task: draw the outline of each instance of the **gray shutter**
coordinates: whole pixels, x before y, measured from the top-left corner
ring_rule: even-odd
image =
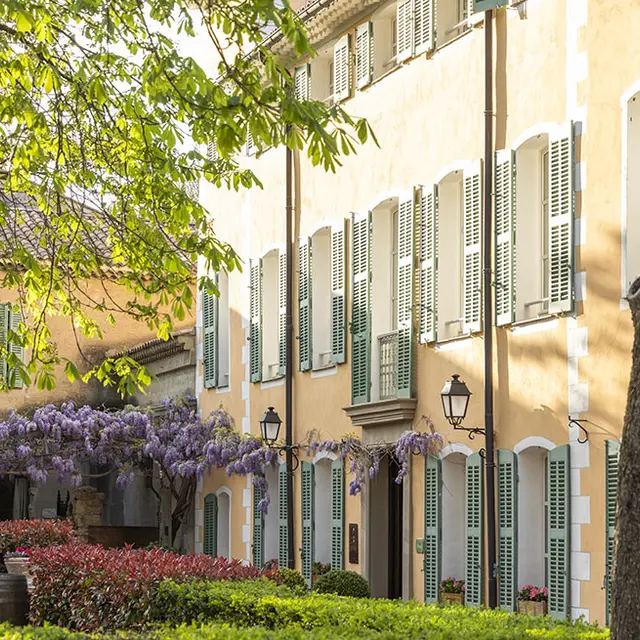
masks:
[[[346,219],[340,224],[331,228],[331,281],[332,303],[331,329],[332,361],[335,365],[346,362],[346,240]]]
[[[302,574],[306,579],[308,586],[311,586],[312,569],[315,557],[314,541],[315,515],[315,468],[313,464],[307,461],[301,461],[302,479],[302,487],[301,491],[302,501],[301,509],[302,513]]]
[[[12,388],[23,388],[23,381],[18,368],[14,367],[8,373],[8,381]],[[21,311],[9,311],[9,324],[12,331],[17,334],[18,329],[18,325],[22,322],[23,318]],[[9,350],[20,362],[24,363],[24,346],[16,343],[11,343],[9,346]]]
[[[287,254],[281,251],[278,255],[278,296],[279,302],[278,325],[279,355],[279,372],[283,377],[286,373],[286,348],[287,336],[286,317],[287,289]]]
[[[203,519],[204,525],[204,531],[203,552],[208,555],[213,556],[217,556],[217,529],[218,507],[218,500],[216,494],[207,494],[204,500],[204,515]]]
[[[311,68],[310,64],[306,63],[295,68],[294,73],[294,93],[296,101],[305,101],[310,99]]]
[[[516,174],[515,153],[510,150],[501,150],[496,153],[495,188],[495,218],[494,222],[495,244],[495,303],[496,325],[500,326],[512,323],[515,319],[515,243],[516,221]]]
[[[203,332],[203,366],[204,388],[216,387],[218,383],[218,324],[219,296],[210,294],[203,289],[202,294]],[[216,273],[216,285],[218,282],[218,277]]]
[[[350,38],[348,33],[338,40],[334,47],[334,93],[335,101],[337,102],[350,96],[351,83]]]
[[[425,460],[424,499],[424,599],[426,604],[438,602],[441,576],[441,500],[442,474],[441,470],[442,464],[439,458],[429,455]]]
[[[561,619],[568,617],[570,602],[570,465],[570,445],[562,445],[549,451],[547,462],[548,511],[547,534],[547,551],[548,599],[548,611],[550,616]]]
[[[420,344],[437,341],[437,194],[437,186],[421,187],[419,208],[420,224],[419,255],[420,272],[419,276],[420,298],[419,336]]]
[[[331,504],[331,568],[334,570],[340,570],[344,569],[344,465],[342,460],[338,459],[333,461],[331,465],[331,481],[332,485]]]
[[[253,485],[253,538],[252,559],[254,566],[261,568],[264,564],[264,516],[259,506],[260,501],[264,498],[264,490]]]
[[[433,50],[434,45],[434,26],[435,0],[414,0],[414,47],[416,55],[425,51]]]
[[[287,465],[283,463],[279,465],[278,478],[278,495],[279,499],[278,510],[278,529],[279,533],[278,544],[278,563],[279,567],[289,567],[288,540],[288,511],[287,488]]]
[[[313,353],[312,348],[312,289],[311,266],[311,252],[312,246],[311,239],[299,238],[298,243],[298,292],[299,314],[298,340],[299,360],[299,371],[306,371],[312,368]]]
[[[397,369],[397,396],[408,398],[413,396],[413,324],[414,294],[414,256],[415,238],[414,233],[415,223],[414,196],[413,189],[406,197],[400,200],[398,210],[397,257],[398,255],[397,307],[398,344],[397,349],[398,364]]]
[[[250,265],[250,368],[251,382],[259,382],[262,378],[262,271],[262,260],[257,261],[252,261]]]
[[[396,60],[399,63],[411,57],[413,53],[413,0],[399,0],[396,8],[397,14],[396,18],[397,40],[397,51]]]
[[[572,311],[574,299],[574,254],[573,237],[574,215],[574,156],[573,123],[549,135],[549,218],[548,222],[549,236],[548,246],[549,254],[548,271],[549,313],[558,313]]]
[[[356,27],[355,41],[356,57],[356,83],[358,88],[362,88],[371,82],[373,77],[373,58],[372,54],[373,32],[373,25],[370,21]]]
[[[611,573],[613,568],[614,550],[614,541],[616,522],[617,494],[618,470],[620,446],[618,441],[605,441],[606,453],[606,565],[605,579],[606,599],[606,624],[610,625],[611,603]]]
[[[516,600],[518,588],[517,570],[518,564],[518,541],[517,534],[518,512],[517,457],[515,453],[511,451],[501,449],[497,451],[498,457],[498,604],[501,609],[512,613],[516,611]]]
[[[352,227],[352,277],[353,281],[352,290],[352,403],[356,404],[369,402],[370,398],[371,355],[370,298],[370,246],[371,238],[370,213],[364,214],[353,214]]]
[[[481,318],[482,305],[481,296],[482,269],[481,260],[482,198],[482,165],[480,160],[472,164],[464,173],[464,188],[463,203],[464,209],[463,232],[463,315],[464,319],[463,332],[467,333],[480,331],[482,327]]]
[[[483,462],[479,453],[475,453],[468,456],[466,460],[466,514],[465,521],[466,533],[465,556],[465,601],[468,606],[482,606],[484,581],[483,568],[483,525],[484,503]]]

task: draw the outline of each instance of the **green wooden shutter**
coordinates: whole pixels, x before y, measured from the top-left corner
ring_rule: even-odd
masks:
[[[373,25],[370,21],[360,25],[356,29],[355,39],[356,59],[356,83],[358,88],[362,88],[371,82],[373,77],[373,58],[372,54],[373,36]]]
[[[569,445],[563,445],[549,451],[547,464],[548,508],[547,537],[547,548],[548,604],[549,615],[555,618],[566,618],[569,612],[570,562],[570,470],[569,460],[570,450]]]
[[[207,494],[204,500],[204,533],[203,552],[208,555],[213,556],[217,556],[217,530],[218,508],[218,500],[216,494]]]
[[[353,214],[352,227],[352,319],[352,404],[366,403],[370,400],[371,352],[370,297],[370,248],[371,236],[370,213],[364,214]]]
[[[211,294],[203,289],[202,294],[203,350],[203,363],[204,387],[209,388],[217,386],[218,380],[218,305],[219,297]],[[216,285],[218,279],[216,273]]]
[[[414,0],[414,46],[416,55],[425,51],[433,50],[434,45],[434,24],[435,0]]]
[[[264,564],[264,516],[262,511],[259,507],[260,502],[264,499],[264,490],[253,485],[253,538],[252,559],[254,566],[261,568]]]
[[[299,314],[298,340],[299,360],[299,371],[306,371],[312,368],[312,289],[311,266],[311,252],[312,244],[311,239],[300,238],[298,242],[298,292]]]
[[[424,574],[424,599],[426,604],[438,602],[441,576],[441,510],[442,464],[440,458],[429,456],[425,459],[424,520],[424,556],[423,560]]]
[[[305,578],[309,586],[311,586],[312,569],[315,558],[314,540],[315,536],[315,468],[313,464],[307,461],[302,461],[301,465],[302,471],[302,503],[301,507],[302,513],[302,574]]]
[[[331,502],[331,568],[334,570],[340,570],[344,569],[344,465],[342,460],[338,459],[333,461],[331,465],[331,481],[332,485]]]
[[[8,349],[8,341],[7,341],[9,325],[9,305],[5,303],[0,303],[0,349]],[[0,354],[0,376],[7,378],[7,367],[6,354]]]
[[[548,225],[549,239],[548,243],[549,257],[548,269],[549,313],[556,313],[572,311],[574,298],[574,254],[573,237],[574,215],[574,187],[573,168],[574,156],[573,123],[549,135],[549,190]]]
[[[481,606],[483,602],[484,577],[483,572],[483,523],[484,505],[483,494],[484,490],[483,475],[483,462],[479,453],[475,453],[468,456],[466,460],[466,514],[465,521],[466,533],[465,556],[465,601],[468,606]]]
[[[403,61],[411,57],[413,52],[413,25],[412,6],[413,0],[399,0],[397,4],[396,27],[397,32],[396,36],[397,40],[397,52],[396,59],[398,63]]]
[[[340,224],[331,228],[331,280],[332,302],[331,330],[332,360],[333,364],[340,364],[346,362],[346,292],[345,288],[346,280],[345,274],[346,268],[346,219]]]
[[[421,343],[435,342],[437,338],[437,199],[437,186],[421,187],[419,210],[420,225],[419,252],[420,271],[419,276],[420,298],[419,337]]]
[[[8,382],[12,388],[23,388],[23,381],[18,369],[13,367],[8,373]],[[9,325],[12,331],[17,334],[19,324],[22,322],[23,318],[21,311],[9,311]],[[20,362],[24,362],[24,346],[15,342],[10,344],[9,345],[9,350]]]
[[[251,382],[259,382],[262,378],[262,271],[262,260],[257,261],[252,261],[250,267],[250,368]]]
[[[606,600],[606,624],[610,625],[611,601],[611,574],[613,567],[613,562],[614,540],[616,521],[617,493],[618,469],[620,446],[619,442],[615,441],[605,441],[606,451],[606,567],[605,578]]]
[[[279,353],[279,372],[283,377],[286,373],[286,351],[287,335],[286,318],[287,290],[287,257],[286,253],[281,251],[278,255],[278,294],[279,302],[278,325]]]
[[[278,480],[278,495],[279,499],[278,508],[278,527],[279,531],[278,546],[278,561],[279,567],[289,567],[288,540],[288,516],[287,483],[287,467],[284,463],[279,465]]]
[[[414,234],[415,224],[414,195],[412,190],[405,198],[400,200],[398,210],[398,224],[397,247],[398,265],[397,284],[397,311],[398,342],[397,351],[398,362],[397,369],[397,397],[411,398],[413,394],[413,324],[414,294],[414,254],[415,238]]]
[[[496,153],[494,221],[495,245],[495,291],[496,325],[500,326],[512,323],[515,319],[515,276],[516,188],[516,174],[515,153],[510,150],[501,150]]]
[[[464,171],[464,188],[463,205],[464,209],[463,230],[463,314],[464,320],[463,329],[464,333],[476,332],[482,329],[481,316],[482,307],[481,296],[482,268],[481,261],[482,199],[482,167],[481,162],[477,161]]]
[[[514,452],[502,449],[497,451],[498,457],[498,599],[499,608],[512,613],[516,611],[516,599],[518,587],[517,571],[518,559],[517,551],[518,543],[517,533],[518,511],[517,456]]]
[[[351,81],[350,38],[348,33],[338,40],[334,47],[334,96],[336,102],[344,99],[350,97]]]
[[[295,99],[299,101],[305,101],[310,99],[311,73],[311,67],[308,63],[296,67],[294,71],[294,91]]]

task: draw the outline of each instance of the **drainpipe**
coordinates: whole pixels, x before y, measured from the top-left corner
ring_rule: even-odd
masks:
[[[291,148],[286,147],[286,299],[286,347],[285,354],[286,358],[285,375],[285,420],[286,432],[285,436],[286,454],[286,475],[288,547],[288,568],[295,569],[294,548],[294,512],[293,489],[293,376],[293,257],[293,189],[292,168],[293,152]],[[286,129],[287,139],[290,129],[290,124]]]
[[[488,543],[487,548],[488,590],[487,604],[489,608],[497,607],[496,524],[494,430],[493,401],[493,333],[492,300],[493,296],[491,248],[492,244],[492,216],[493,166],[494,156],[493,141],[493,12],[490,8],[485,13],[485,130],[483,227],[484,231],[483,272],[483,309],[485,380],[484,394],[485,406],[485,462],[486,484],[487,526]]]

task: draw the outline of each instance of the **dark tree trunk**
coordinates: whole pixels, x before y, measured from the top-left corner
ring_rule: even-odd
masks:
[[[176,500],[172,515],[171,532],[171,544],[174,545],[176,536],[185,516],[193,507],[197,482],[196,478],[181,478],[180,488],[177,493]]]
[[[640,277],[631,286],[628,296],[634,330],[633,356],[626,411],[620,453],[618,475],[616,532],[614,543],[614,560],[612,592],[612,620],[611,631],[613,640],[632,640],[640,637]]]

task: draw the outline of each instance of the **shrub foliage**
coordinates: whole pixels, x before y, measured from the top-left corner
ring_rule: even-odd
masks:
[[[74,541],[73,527],[71,522],[67,520],[37,520],[16,520],[0,521],[0,553],[4,554],[16,550],[19,546],[34,549],[66,544]]]
[[[370,597],[370,588],[368,582],[359,574],[353,571],[333,570],[319,577],[314,586],[314,590],[318,593],[332,594],[362,598]]]

